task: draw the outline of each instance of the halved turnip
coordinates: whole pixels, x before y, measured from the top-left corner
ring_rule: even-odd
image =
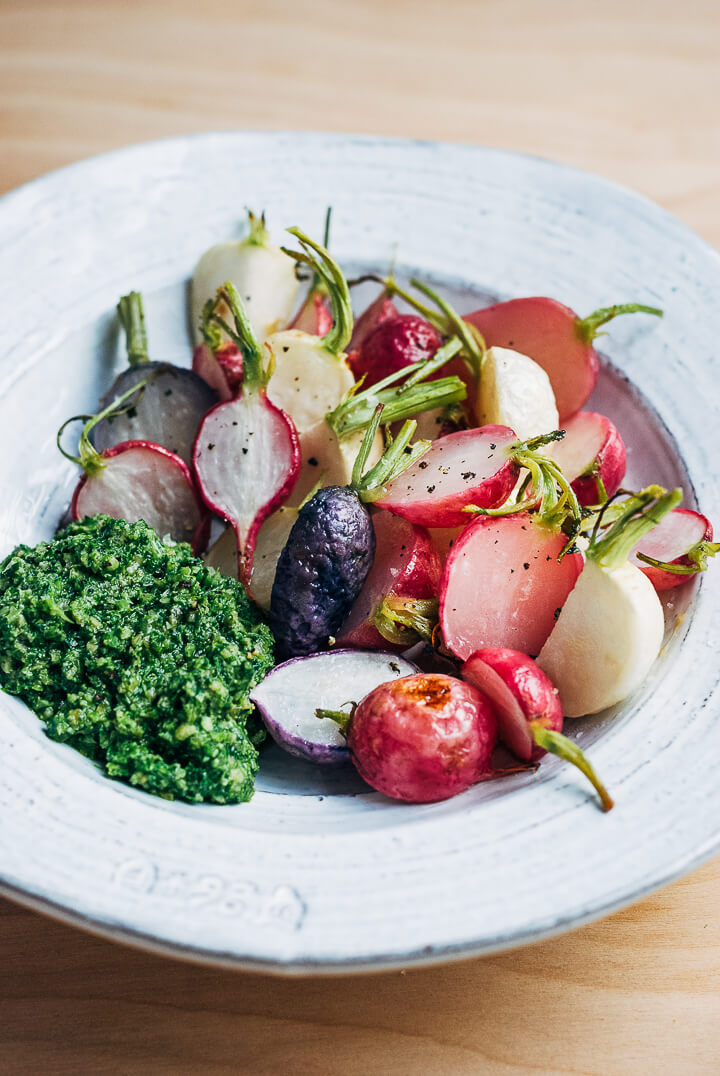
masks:
[[[318,485],[325,486],[333,485],[344,486],[350,482],[354,464],[364,437],[362,429],[355,431],[340,439],[324,419],[299,436],[301,459],[299,476],[287,503],[292,506],[299,506]],[[368,466],[373,466],[382,456],[384,445],[382,433],[378,430],[368,455]]]
[[[545,525],[529,512],[495,518],[482,515],[465,528],[448,554],[440,591],[440,620],[445,644],[459,658],[464,660],[477,650],[489,647],[508,647],[532,655],[539,654],[581,572],[582,555],[569,551],[560,559],[568,539],[557,528]]]
[[[626,471],[626,450],[624,442],[615,425],[605,416],[594,412],[580,411],[564,423],[564,437],[549,448],[548,453],[557,462],[565,476],[571,484],[581,505],[598,505],[614,495],[620,487]]]
[[[675,508],[648,534],[635,545],[629,556],[630,563],[635,564],[649,579],[658,592],[675,588],[706,568],[708,557],[713,556],[720,550],[720,544],[713,542],[713,528],[706,516],[692,510]]]
[[[503,425],[512,428],[523,441],[557,428],[559,423],[558,412],[553,391],[547,374],[534,360],[516,350],[503,347],[489,347],[483,356],[475,406],[475,411],[479,425]]]
[[[316,715],[317,709],[340,713],[345,706],[358,703],[381,684],[417,672],[417,666],[394,654],[348,649],[338,649],[289,660],[275,667],[252,692],[250,697],[270,734],[278,745],[294,756],[322,765],[339,765],[351,760],[346,739],[336,722]]]
[[[267,518],[258,531],[250,579],[248,587],[251,596],[263,610],[269,610],[271,593],[279,557],[297,517],[297,509],[283,506]],[[236,536],[233,527],[227,527],[206,553],[204,559],[212,567],[233,578],[238,578],[239,566]]]

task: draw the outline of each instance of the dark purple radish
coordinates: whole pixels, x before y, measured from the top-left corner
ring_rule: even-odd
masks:
[[[126,336],[129,367],[119,375],[100,401],[101,411],[141,381],[145,383],[142,394],[138,388],[137,400],[128,400],[131,405],[118,414],[110,414],[92,429],[92,443],[99,453],[123,442],[133,440],[148,441],[166,448],[189,463],[192,455],[192,446],[202,417],[218,398],[210,385],[193,371],[177,367],[167,363],[150,362],[148,354],[142,299],[139,293],[132,292],[118,302],[118,314]],[[151,381],[147,380],[149,373],[155,374]]]
[[[417,672],[417,666],[394,654],[348,649],[338,649],[289,660],[274,668],[253,691],[250,696],[271,736],[280,747],[296,757],[321,765],[338,765],[351,761],[346,739],[336,721],[319,716],[318,711],[342,716],[346,707],[356,704],[382,683]]]
[[[437,598],[442,570],[441,560],[427,531],[389,513],[378,512],[371,517],[376,543],[376,554],[370,571],[349,615],[337,633],[338,645],[384,650],[389,644],[404,649],[416,642],[419,634],[411,625],[414,619],[432,606],[433,622],[437,620]]]
[[[687,509],[675,508],[651,531],[640,540],[631,551],[629,558],[649,579],[658,592],[675,588],[705,569],[709,558],[720,552],[720,543],[713,542],[713,529],[711,523],[703,514]]]
[[[244,371],[242,391],[240,395],[211,409],[202,421],[194,446],[193,462],[202,495],[209,508],[227,521],[235,529],[239,558],[239,576],[246,584],[250,577],[257,534],[264,520],[287,499],[298,476],[300,465],[300,448],[296,429],[290,417],[267,398],[266,387],[269,375],[263,367],[261,351],[236,289],[228,282],[223,298],[232,310],[235,321],[235,331],[213,314],[243,353]]]
[[[71,504],[71,515],[75,521],[91,515],[101,514],[133,522],[142,520],[162,536],[169,535],[173,540],[191,543],[195,552],[201,551],[208,541],[209,517],[199,496],[189,468],[181,458],[163,447],[148,441],[126,441],[99,454],[88,438],[94,424],[134,396],[137,391],[134,386],[103,411],[86,422],[79,440],[78,454],[72,457],[60,447],[60,438],[67,423],[58,432],[58,445],[65,456],[82,467],[84,474],[75,489]]]
[[[598,792],[603,810],[610,810],[614,803],[579,746],[562,734],[563,714],[558,692],[550,679],[536,663],[524,653],[508,648],[487,648],[475,652],[462,666],[462,677],[480,690],[493,705],[498,721],[498,738],[523,762],[538,762],[548,751],[573,764],[585,774]]]
[[[367,429],[355,464],[351,484],[345,487],[333,486],[322,488],[301,508],[279,560],[271,597],[270,622],[276,641],[277,652],[281,659],[310,654],[331,644],[360,592],[372,565],[375,552],[375,533],[364,501],[371,500],[379,488],[413,462],[427,448],[425,443],[410,445],[416,423],[408,421],[378,463],[364,474],[367,459],[381,420],[381,404]]]
[[[440,621],[445,645],[459,658],[465,660],[477,650],[489,647],[508,647],[532,655],[538,655],[554,626],[557,618],[582,569],[582,555],[576,552],[566,552],[567,538],[556,526],[546,524],[535,514],[521,513],[494,518],[482,515],[466,528],[451,549],[446,561],[440,593]]]
[[[580,504],[585,506],[601,504],[614,495],[621,486],[626,471],[626,450],[624,442],[615,425],[605,416],[594,412],[580,411],[564,423],[564,438],[553,446],[550,452],[574,490]]]

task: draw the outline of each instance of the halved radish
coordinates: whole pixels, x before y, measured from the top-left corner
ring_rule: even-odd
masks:
[[[552,385],[561,423],[583,407],[595,386],[598,370],[598,358],[592,344],[601,326],[620,314],[639,312],[662,316],[662,311],[640,304],[624,304],[600,309],[582,320],[568,307],[552,299],[544,297],[530,297],[510,300],[464,315],[464,319],[481,333],[487,347],[512,348],[530,357],[546,371]]]
[[[317,715],[317,710],[340,714],[344,707],[358,703],[379,685],[417,672],[417,666],[394,654],[343,649],[329,651],[289,660],[275,667],[253,691],[250,696],[270,734],[279,746],[296,757],[322,765],[339,765],[350,760],[346,739],[335,721]]]
[[[297,478],[300,464],[300,453],[297,433],[290,417],[267,398],[265,387],[269,376],[263,368],[260,348],[238,295],[231,282],[227,282],[224,297],[235,317],[235,342],[243,351],[244,367],[242,394],[234,399],[218,404],[204,417],[195,442],[193,460],[202,495],[207,505],[234,527],[237,538],[241,580],[249,581],[258,530],[266,518],[287,499]]]
[[[363,440],[363,430],[357,430],[340,439],[325,420],[321,420],[299,436],[301,458],[300,473],[288,502],[291,506],[300,506],[316,486],[347,485],[351,479],[354,463]],[[368,465],[373,466],[382,456],[384,445],[382,433],[378,430],[368,457]]]
[[[252,569],[248,588],[252,597],[263,610],[268,610],[278,560],[297,516],[297,509],[283,506],[267,518],[259,529],[253,559]],[[204,559],[212,567],[233,578],[238,578],[239,567],[236,535],[232,527],[227,527],[206,553]]]
[[[664,591],[681,585],[706,567],[707,557],[715,555],[720,549],[720,545],[713,542],[713,529],[711,523],[703,514],[687,509],[675,508],[648,534],[641,538],[631,551],[629,558],[649,579],[657,591]]]
[[[464,660],[477,650],[487,647],[508,647],[532,655],[539,654],[581,572],[582,555],[570,551],[559,559],[567,542],[566,536],[527,513],[495,518],[480,516],[466,528],[448,554],[440,591],[440,621],[445,643],[456,656]]]
[[[318,337],[324,337],[330,332],[333,322],[332,314],[328,308],[325,296],[321,292],[311,290],[297,314],[287,328],[300,331]]]
[[[594,505],[603,503],[608,497],[612,497],[620,487],[626,471],[626,450],[624,442],[615,425],[605,416],[595,412],[581,411],[564,423],[565,436],[548,449],[548,453],[557,462],[565,476],[571,484],[581,505]]]
[[[356,378],[365,377],[364,386],[369,387],[393,373],[415,363],[425,361],[433,357],[442,344],[442,338],[429,322],[415,314],[399,314],[393,319],[384,321],[364,340],[362,348],[352,357],[352,368]]]
[[[472,519],[469,515],[464,526],[447,528],[429,528],[428,532],[439,555],[444,566],[444,564],[450,551],[463,531],[465,526],[468,526]]]
[[[463,508],[472,504],[485,508],[494,508],[504,503],[514,488],[521,469],[512,457],[519,441],[513,430],[502,426],[489,426],[484,428],[461,431],[436,440],[421,459],[387,486],[375,502],[379,506],[422,526],[443,528],[460,526],[468,520]]]
[[[370,649],[386,649],[389,641],[378,630],[375,619],[385,598],[415,599],[424,600],[437,598],[442,569],[439,555],[435,549],[427,531],[389,513],[375,512],[371,519],[376,539],[376,553],[371,569],[349,615],[340,628],[336,637],[339,645],[364,647]],[[412,636],[396,644],[402,649],[416,640]]]
[[[241,390],[243,369],[242,354],[234,342],[226,341],[220,343],[215,351],[209,342],[198,345],[194,350],[192,361],[192,370],[208,384],[216,393],[219,400],[224,402],[236,396]]]

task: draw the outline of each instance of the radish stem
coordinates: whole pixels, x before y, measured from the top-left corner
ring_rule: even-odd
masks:
[[[262,247],[267,245],[269,238],[269,234],[266,227],[265,212],[263,211],[259,217],[249,209],[247,211],[250,230],[248,235],[244,242],[245,246],[258,246]]]
[[[463,345],[463,356],[475,379],[479,380],[483,357],[486,351],[485,342],[478,330],[463,320],[454,308],[436,292],[427,285],[415,278],[411,279],[410,284],[434,302],[441,312],[440,313],[426,306],[397,284],[391,274],[383,281],[388,294],[397,295],[419,312],[439,331],[447,336],[453,334],[459,337]]]
[[[148,342],[145,324],[143,304],[140,293],[133,291],[122,297],[117,304],[117,313],[125,334],[128,361],[130,366],[134,366],[149,362]]]
[[[590,345],[599,334],[598,331],[600,327],[620,315],[639,312],[663,318],[663,311],[659,308],[636,303],[626,303],[598,309],[586,317],[577,321],[576,326],[577,332],[580,338],[585,344]]]
[[[232,282],[227,281],[219,294],[225,300],[233,315],[235,326],[234,331],[218,313],[211,313],[210,319],[223,328],[240,349],[243,356],[243,390],[245,394],[253,393],[266,386],[272,371],[263,369],[263,358],[261,348],[253,329],[242,300]]]
[[[336,355],[343,353],[352,336],[353,320],[352,307],[348,285],[340,268],[325,247],[315,242],[297,227],[286,229],[299,240],[304,250],[304,254],[282,247],[282,251],[299,262],[307,263],[327,288],[332,308],[333,326],[323,338],[323,344],[327,350]],[[316,257],[310,252],[315,252]]]
[[[438,624],[439,604],[438,599],[423,599],[401,598],[391,594],[384,597],[372,616],[372,622],[382,636],[391,643],[410,646],[420,639],[432,643],[434,631]]]
[[[664,491],[661,487],[654,486],[631,496],[623,513],[600,538],[597,523],[585,555],[597,562],[601,567],[611,570],[624,562],[635,544],[667,515],[674,508],[678,506],[682,499],[682,490],[677,488],[669,492]],[[602,511],[598,518],[598,525],[602,518]]]
[[[607,812],[614,806],[614,802],[608,793],[604,785],[595,772],[591,764],[579,746],[561,733],[543,726],[540,721],[530,721],[529,725],[535,744],[545,751],[552,753],[575,766],[586,776],[598,793],[603,811]]]
[[[708,558],[716,555],[720,550],[720,543],[713,542],[703,539],[684,554],[693,564],[687,564],[661,561],[641,552],[637,552],[637,559],[666,572],[679,575],[688,575],[700,573],[706,569]]]
[[[319,719],[328,719],[334,721],[339,727],[344,736],[347,734],[347,730],[357,708],[357,703],[353,702],[346,703],[351,709],[347,712],[340,710],[317,708],[314,715]]]

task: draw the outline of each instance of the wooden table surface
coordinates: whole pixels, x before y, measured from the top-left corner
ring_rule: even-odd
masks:
[[[0,191],[78,158],[134,141],[211,128],[311,128],[445,138],[493,145],[556,158],[616,179],[649,195],[720,247],[720,3],[716,0],[444,0],[202,0],[0,0]],[[123,948],[0,900],[0,1073],[239,1073],[300,1076],[520,1074],[713,1074],[720,1071],[720,860],[642,903],[562,938],[512,953],[448,966],[351,978],[289,981],[198,967]]]

